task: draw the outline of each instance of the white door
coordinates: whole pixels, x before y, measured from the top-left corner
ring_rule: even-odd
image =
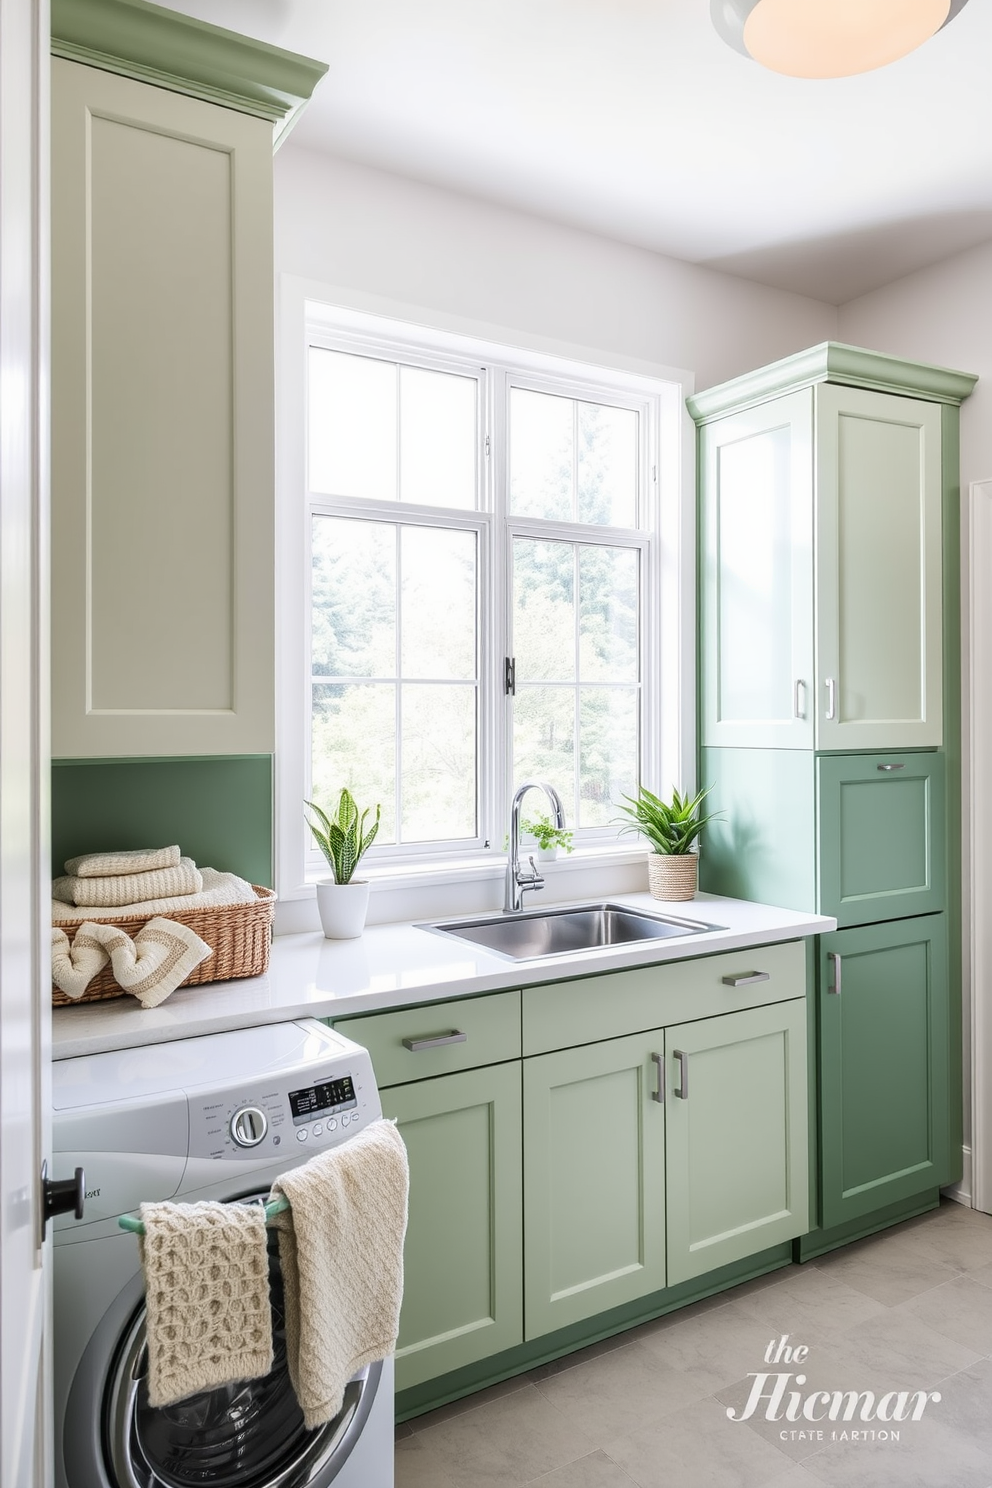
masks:
[[[0,1482],[7,1488],[41,1488],[50,1478],[50,1395],[46,1349],[48,1298],[45,1251],[40,1239],[40,1168],[47,1151],[48,1074],[50,1015],[48,1008],[48,860],[47,403],[47,223],[48,7],[44,0],[0,0],[0,1207]]]

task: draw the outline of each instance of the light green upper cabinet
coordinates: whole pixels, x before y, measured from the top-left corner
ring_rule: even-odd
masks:
[[[844,751],[938,746],[942,743],[941,412],[939,404],[866,390],[825,384],[816,388],[816,745],[819,750]]]
[[[702,678],[702,740],[703,746],[833,751],[933,747],[942,743],[941,403],[826,381],[780,394],[704,424],[700,433]]]
[[[57,758],[271,753],[274,740],[274,569],[272,159],[274,125],[307,97],[324,67],[135,0],[78,0],[53,6],[52,166],[52,752]]]

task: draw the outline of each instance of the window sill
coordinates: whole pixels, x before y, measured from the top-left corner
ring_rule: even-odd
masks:
[[[371,890],[368,923],[389,923],[445,916],[452,917],[497,911],[502,905],[507,857],[487,855],[410,866],[394,863],[359,869],[359,876],[370,880]],[[552,861],[536,862],[546,887],[527,902],[555,903],[646,889],[646,850],[643,845],[612,845],[577,849]],[[293,892],[282,891],[276,909],[275,934],[286,934],[318,928],[315,883],[326,875],[315,871]]]

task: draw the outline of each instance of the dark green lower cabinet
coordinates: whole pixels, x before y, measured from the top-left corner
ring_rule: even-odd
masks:
[[[521,1071],[519,1060],[386,1089],[380,1093],[384,1115],[396,1120],[407,1147],[410,1167],[409,1221],[404,1254],[405,1285],[396,1358],[396,1388],[404,1389],[492,1355],[522,1342]]]
[[[940,1186],[950,1180],[947,945],[945,915],[935,914],[842,930],[820,937],[819,970],[821,1225],[826,1230]]]

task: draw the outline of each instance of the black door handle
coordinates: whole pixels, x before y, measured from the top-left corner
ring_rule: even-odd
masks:
[[[85,1189],[85,1179],[84,1170],[80,1167],[76,1167],[73,1178],[62,1180],[52,1180],[47,1177],[48,1169],[47,1160],[42,1164],[41,1177],[42,1199],[42,1235],[44,1239],[48,1221],[63,1213],[73,1212],[76,1219],[81,1220],[84,1215]]]

